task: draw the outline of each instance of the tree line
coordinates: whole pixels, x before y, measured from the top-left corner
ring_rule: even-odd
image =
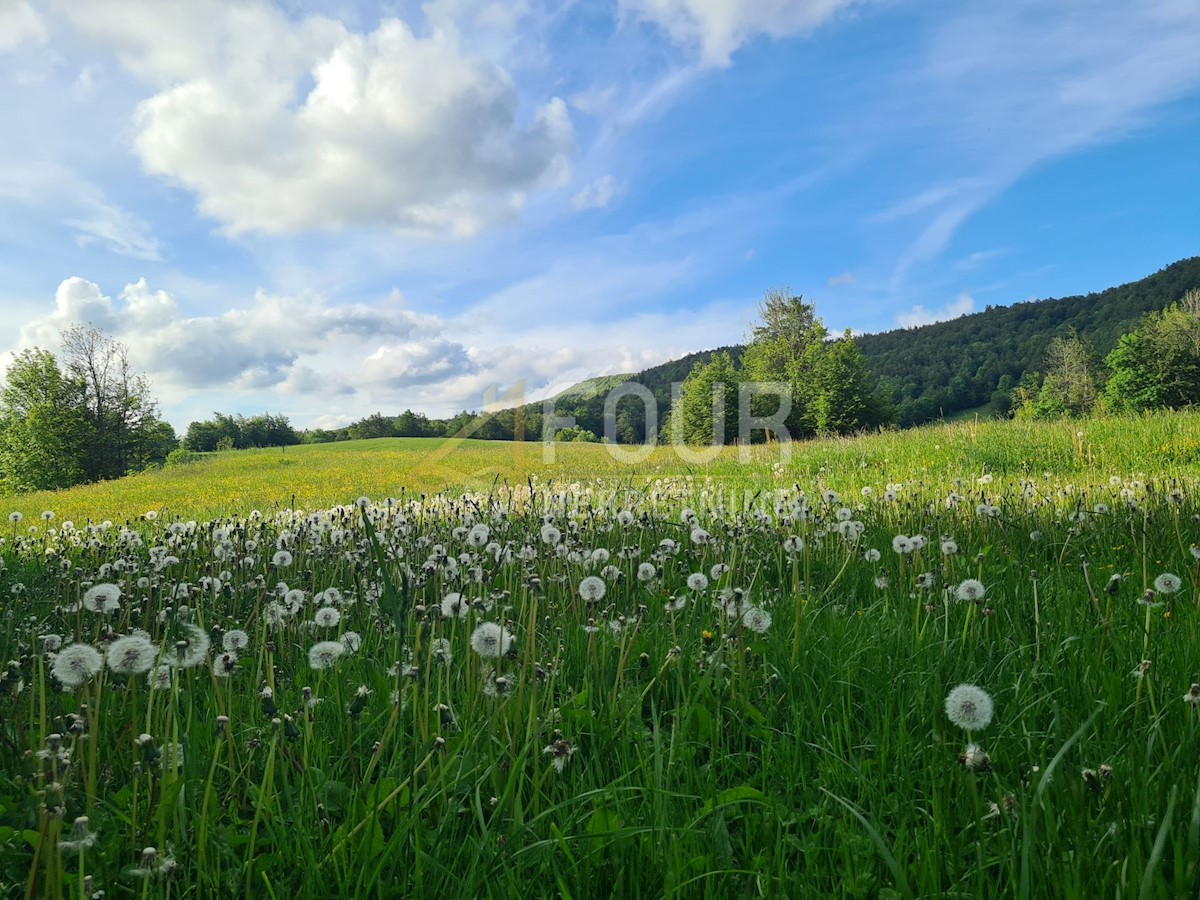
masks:
[[[173,428],[161,418],[147,379],[132,370],[127,347],[92,326],[75,325],[62,332],[62,359],[39,347],[21,351],[9,365],[0,396],[0,491],[11,492],[58,488],[119,477],[163,462],[178,443]]]
[[[1011,393],[1012,414],[1020,418],[1040,419],[1087,416],[1112,412],[1140,412],[1155,409],[1180,409],[1200,404],[1200,289],[1193,289],[1167,308],[1146,314],[1135,328],[1120,336],[1115,347],[1102,358],[1090,342],[1075,332],[1052,339],[1040,370],[1025,374]]]

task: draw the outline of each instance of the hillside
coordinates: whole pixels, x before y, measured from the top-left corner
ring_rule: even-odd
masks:
[[[1024,375],[1038,372],[1050,341],[1073,331],[1089,343],[1099,359],[1109,352],[1122,334],[1133,329],[1145,313],[1171,306],[1190,289],[1200,287],[1200,256],[1180,260],[1145,278],[1096,293],[998,306],[945,322],[856,337],[879,392],[893,402],[896,425],[909,426],[981,410],[987,415],[1006,409],[1006,397]],[[303,437],[308,443],[368,437],[466,435],[489,440],[509,440],[522,433],[525,440],[539,440],[542,435],[543,401],[485,416],[465,411],[448,420],[432,420],[408,410],[394,421],[379,414],[334,432],[307,432]],[[683,381],[697,363],[707,363],[716,352],[728,352],[737,364],[745,348],[739,344],[692,353],[639,372],[595,377],[573,385],[555,395],[555,415],[574,418],[579,429],[603,437],[605,400],[612,389],[630,382],[644,385],[656,397],[660,429],[672,406],[672,385]],[[616,440],[624,444],[645,441],[645,417],[641,402],[630,396],[617,405]]]
[[[1164,308],[1179,300],[1187,290],[1200,286],[1200,256],[1179,261],[1146,278],[1096,293],[997,306],[950,321],[860,336],[856,339],[877,382],[895,403],[897,425],[915,425],[988,404],[996,390],[1008,392],[1026,372],[1037,372],[1050,341],[1073,330],[1089,343],[1101,358],[1114,347],[1121,334],[1133,328],[1143,314]],[[670,407],[672,382],[681,382],[697,362],[704,362],[723,349],[737,361],[744,347],[731,346],[694,353],[621,379],[643,384],[655,394],[662,417]],[[602,397],[598,403],[574,404],[571,411],[583,427],[597,429],[603,406]]]
[[[914,424],[987,403],[994,391],[1016,384],[1024,373],[1038,370],[1050,341],[1074,329],[1102,357],[1114,347],[1121,334],[1132,329],[1143,314],[1176,303],[1187,290],[1200,286],[1200,256],[1173,263],[1146,278],[1097,293],[994,307],[947,322],[862,336],[857,340],[876,378],[890,389],[900,425]]]

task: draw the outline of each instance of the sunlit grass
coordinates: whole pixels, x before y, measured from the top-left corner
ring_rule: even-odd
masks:
[[[731,490],[753,490],[797,481],[826,481],[853,488],[879,480],[937,480],[990,473],[1004,481],[1046,475],[1085,484],[1119,474],[1154,473],[1161,478],[1200,472],[1200,412],[1074,422],[967,422],[854,438],[825,439],[794,444],[791,462],[782,462],[778,446],[743,448],[750,462],[740,462],[738,447],[725,447],[706,463],[687,462],[672,447],[658,447],[642,462],[628,463],[600,444],[554,444],[551,462],[542,444],[430,439],[385,439],[212,454],[195,463],[59,492],[43,492],[0,499],[0,505],[34,518],[47,509],[70,521],[123,521],[149,509],[192,518],[289,507],[320,508],[350,502],[365,492],[377,496],[520,487],[535,475],[543,483],[618,482],[640,487],[660,477],[710,478]]]
[[[454,897],[1194,896],[1200,884],[1200,615],[1200,420],[1195,415],[1051,425],[976,423],[800,446],[788,465],[769,447],[741,466],[732,447],[708,465],[686,465],[667,447],[637,466],[618,465],[602,446],[566,445],[545,465],[541,446],[390,441],[226,454],[189,466],[55,495],[4,499],[25,517],[0,526],[0,896],[276,897],[419,896]],[[142,628],[161,660],[182,662],[162,687],[108,668],[72,684],[55,639],[101,649]],[[994,700],[994,717],[968,734],[943,708],[950,689],[975,684]],[[79,606],[93,583],[119,584],[120,607],[104,614]],[[476,629],[511,635],[511,653],[494,658]]]

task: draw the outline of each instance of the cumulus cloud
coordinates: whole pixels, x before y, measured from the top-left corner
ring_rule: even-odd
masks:
[[[230,233],[328,230],[351,226],[381,226],[416,235],[466,236],[519,213],[529,190],[566,183],[574,134],[565,102],[553,96],[525,113],[515,83],[498,64],[465,51],[455,28],[434,26],[428,35],[417,35],[402,19],[385,18],[369,33],[352,32],[337,20],[315,16],[296,21],[262,1],[234,5],[213,0],[166,5],[155,0],[98,0],[66,9],[76,26],[117,53],[125,67],[157,90],[136,108],[134,147],[146,170],[195,192],[200,212],[218,220]]]
[[[52,311],[26,324],[21,331],[21,344],[56,347],[61,331],[75,323],[91,323],[128,344],[134,362],[165,386],[190,390],[224,387],[237,391],[276,389],[286,393],[346,394],[352,380],[364,374],[354,369],[382,341],[416,341],[441,332],[442,322],[407,309],[395,294],[375,305],[355,304],[332,306],[319,297],[278,296],[259,291],[249,304],[211,315],[187,315],[169,292],[151,289],[144,279],[124,287],[118,303],[104,293],[99,285],[80,277],[71,277],[59,284]]]
[[[896,322],[900,327],[909,328],[950,320],[973,312],[975,305],[973,299],[968,293],[964,292],[959,294],[957,298],[936,310],[928,310],[922,305],[914,305],[908,312],[896,315]]]
[[[0,53],[12,52],[45,43],[47,39],[47,30],[41,17],[26,0],[0,0]]]
[[[748,41],[760,35],[777,39],[809,32],[826,22],[842,9],[852,5],[853,0],[619,0],[622,13],[654,24],[665,30],[674,43],[696,52],[705,65],[723,67],[730,65],[732,54]]]
[[[261,292],[228,309],[203,315],[190,314],[175,296],[139,280],[112,297],[87,278],[71,277],[60,284],[50,311],[29,321],[20,331],[19,346],[39,345],[57,352],[60,331],[73,324],[90,322],[128,345],[135,368],[148,374],[168,420],[180,427],[217,409],[230,412],[284,411],[301,427],[320,421],[344,423],[378,409],[393,415],[408,407],[439,416],[482,407],[487,399],[520,385],[530,402],[552,393],[552,388],[599,374],[636,371],[696,349],[723,344],[745,324],[746,303],[720,302],[668,311],[633,309],[618,319],[604,319],[586,311],[572,320],[531,318],[518,307],[502,322],[482,312],[483,302],[448,320],[419,314],[394,293],[374,303],[338,305],[316,296],[282,296]]]
[[[370,384],[395,387],[405,387],[442,381],[453,376],[473,373],[476,368],[465,347],[454,341],[440,339],[426,342],[408,342],[381,346],[364,361],[361,371]]]

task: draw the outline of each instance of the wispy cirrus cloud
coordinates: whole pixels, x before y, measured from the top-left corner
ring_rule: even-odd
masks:
[[[1040,164],[1152,125],[1166,105],[1200,86],[1200,7],[1188,0],[1151,0],[1135,4],[1112,4],[1097,0],[1055,6],[1021,0],[1002,4],[967,4],[934,22],[917,61],[898,73],[895,93],[871,119],[889,131],[872,137],[882,148],[897,139],[911,140],[922,131],[937,137],[938,178],[893,201],[873,218],[879,224],[904,219],[917,229],[893,267],[892,288],[898,290],[912,269],[938,258],[964,223]]]

